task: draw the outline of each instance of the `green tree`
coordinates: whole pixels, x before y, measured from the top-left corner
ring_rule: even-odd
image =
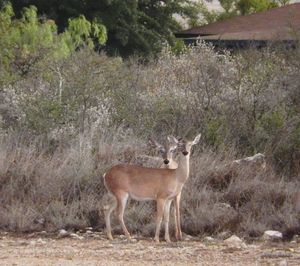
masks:
[[[56,25],[53,20],[46,20],[41,21],[38,19],[37,8],[33,6],[23,8],[20,19],[14,19],[14,10],[10,4],[5,4],[0,11],[0,74],[0,85],[6,82],[13,80],[18,76],[23,76],[27,74],[33,66],[46,59],[51,58],[55,60],[69,56],[72,52],[81,47],[86,46],[93,48],[93,44],[92,40],[96,39],[98,44],[104,44],[106,40],[106,30],[104,26],[96,22],[91,23],[82,16],[68,20],[68,26],[62,34],[58,34]]]
[[[176,14],[186,18],[196,18],[198,14],[197,3],[191,0],[186,1],[182,0],[171,0],[167,1],[151,0],[92,0],[85,1],[71,0],[12,0],[13,5],[17,13],[25,6],[30,4],[37,6],[40,15],[45,15],[57,23],[59,31],[63,31],[68,26],[68,19],[76,17],[82,14],[90,21],[98,21],[104,24],[107,28],[108,40],[106,44],[106,50],[111,54],[119,54],[126,56],[133,54],[139,54],[146,55],[155,53],[161,50],[162,45],[165,41],[172,45],[176,42],[173,33],[181,28],[176,18]]]
[[[244,15],[252,13],[264,11],[271,8],[277,7],[279,6],[278,1],[272,0],[238,0],[236,6],[237,4],[237,9],[240,14]]]

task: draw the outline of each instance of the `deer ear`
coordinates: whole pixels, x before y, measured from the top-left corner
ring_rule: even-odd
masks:
[[[157,141],[150,137],[148,141],[148,143],[152,148],[156,148],[161,147],[161,143],[160,145]]]
[[[176,144],[177,145],[179,141],[173,136],[167,136],[167,138],[169,142],[169,143],[174,144]]]
[[[198,134],[193,141],[193,145],[197,144],[200,140],[201,136],[201,134]]]

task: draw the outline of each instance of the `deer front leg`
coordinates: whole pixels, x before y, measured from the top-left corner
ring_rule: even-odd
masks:
[[[181,191],[175,198],[174,214],[175,218],[175,234],[176,240],[182,240],[181,222],[180,221],[180,207]]]
[[[154,238],[155,242],[159,243],[159,237],[161,224],[164,211],[165,204],[166,200],[164,199],[157,199],[157,212],[156,225],[156,229],[155,236]]]
[[[170,207],[172,200],[168,200],[165,205],[164,211],[164,215],[165,229],[165,238],[166,242],[172,242],[170,241],[169,230],[169,221]]]

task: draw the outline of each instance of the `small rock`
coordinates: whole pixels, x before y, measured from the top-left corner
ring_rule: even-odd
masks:
[[[99,239],[103,237],[101,235],[93,234],[92,237],[95,238]]]
[[[35,246],[36,245],[36,241],[34,240],[33,240],[29,242],[29,244]]]
[[[44,225],[46,220],[43,218],[37,218],[39,219],[35,219],[35,223],[43,225],[43,223]]]
[[[94,233],[90,230],[88,230],[84,233],[88,234],[92,234]]]
[[[64,229],[60,229],[62,230],[59,230],[59,232],[58,236],[62,238],[62,237],[66,237],[70,234]]]
[[[278,231],[268,230],[266,231],[265,231],[262,237],[263,240],[281,240],[283,236],[281,232]]]
[[[85,238],[74,233],[71,233],[70,236],[71,237],[75,239],[81,240]]]
[[[230,247],[237,248],[245,248],[247,247],[245,243],[238,237],[235,235],[233,235],[230,237],[223,241]]]
[[[228,243],[236,242],[241,243],[243,242],[240,238],[235,235],[232,235],[232,236],[226,239],[225,242]]]
[[[37,245],[42,245],[46,244],[46,241],[45,241],[40,238],[39,239],[30,241],[29,244],[34,246]]]
[[[227,231],[226,231],[219,233],[217,237],[218,237],[218,239],[224,240],[230,237],[231,235],[231,233]]]
[[[192,236],[185,234],[183,236],[183,240],[186,241],[190,241],[194,238]]]
[[[279,266],[288,266],[288,263],[286,259],[283,259],[285,260],[280,261],[278,265]]]
[[[209,236],[206,236],[203,240],[207,242],[211,242],[215,241],[215,239]]]
[[[232,209],[231,205],[227,203],[217,203],[213,206],[216,208],[225,209]]]
[[[24,246],[29,245],[29,242],[21,240],[16,243],[19,245]]]
[[[294,242],[299,243],[300,242],[300,238],[299,235],[294,235],[292,241],[296,241]]]
[[[93,227],[88,227],[84,228],[88,231],[90,230],[91,232],[93,229]]]
[[[40,238],[36,241],[37,244],[42,245],[46,244],[47,242],[43,240]]]

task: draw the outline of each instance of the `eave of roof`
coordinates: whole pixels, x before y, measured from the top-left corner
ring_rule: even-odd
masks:
[[[300,3],[295,3],[283,7],[275,8],[262,12],[244,16],[239,16],[229,19],[194,28],[180,32],[175,35],[178,37],[194,37],[201,36],[201,39],[230,39],[243,40],[247,39],[260,40],[272,40],[276,39],[278,40],[283,39],[288,40],[299,39],[300,31]]]

